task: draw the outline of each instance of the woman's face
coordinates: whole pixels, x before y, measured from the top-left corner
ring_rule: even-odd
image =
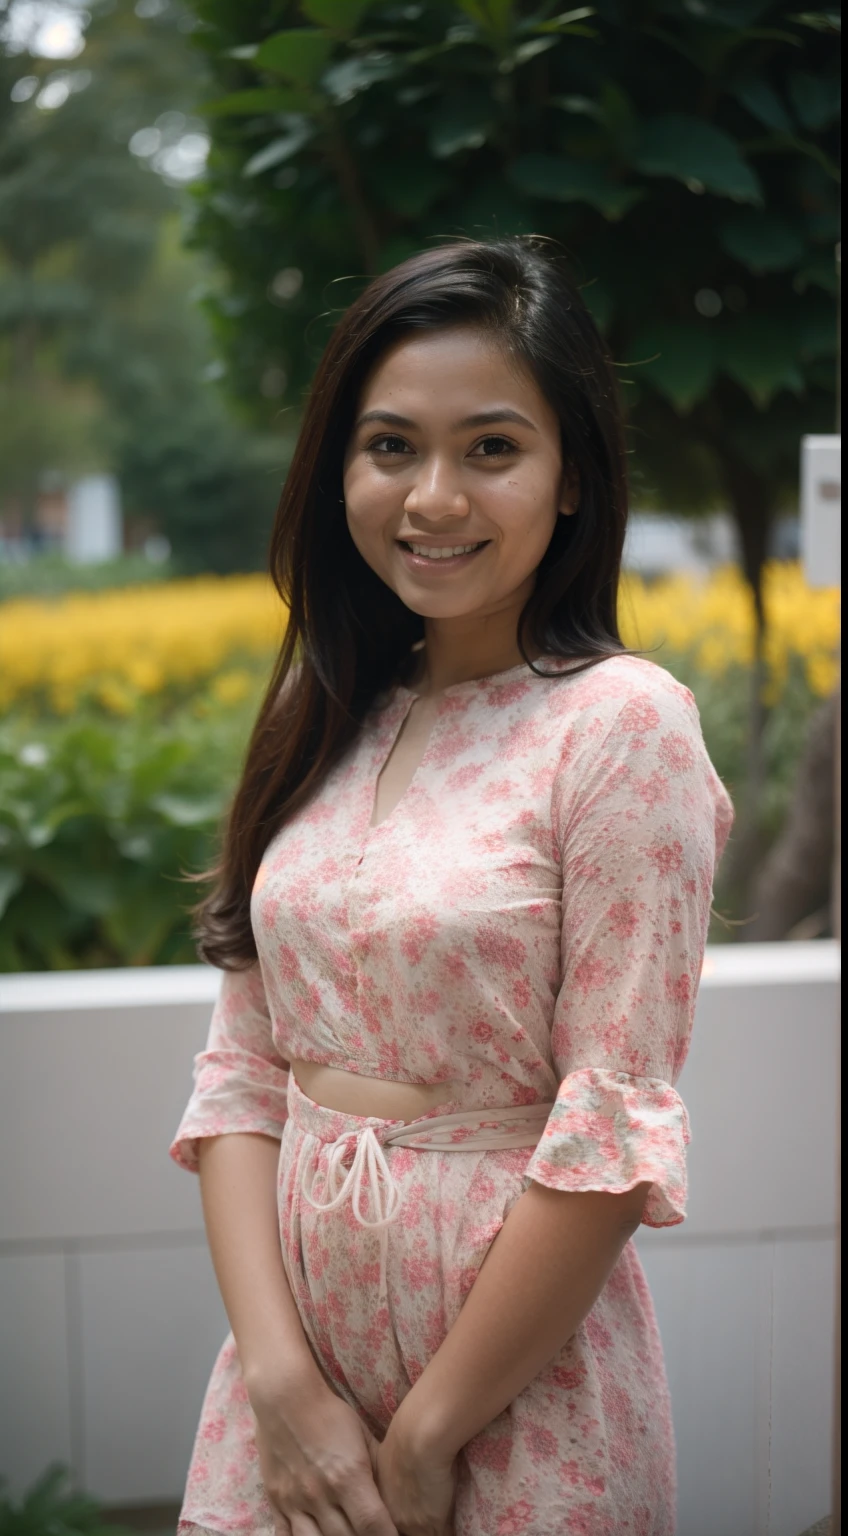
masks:
[[[534,574],[550,542],[557,516],[576,509],[575,477],[563,469],[559,421],[530,375],[516,368],[481,331],[456,328],[401,340],[381,358],[364,386],[345,459],[344,486],[347,521],[354,543],[367,563],[413,612],[431,619],[484,618],[523,604],[532,589]]]

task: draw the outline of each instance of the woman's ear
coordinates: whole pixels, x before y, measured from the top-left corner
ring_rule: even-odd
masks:
[[[575,465],[569,461],[564,467],[560,492],[558,511],[565,516],[575,515],[579,509],[580,499],[580,481],[578,472]]]

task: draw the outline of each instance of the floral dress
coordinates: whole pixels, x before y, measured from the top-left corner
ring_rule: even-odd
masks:
[[[424,755],[405,793],[385,820],[372,827],[376,783],[416,695],[400,686],[378,701],[353,745],[309,802],[267,846],[251,906],[259,962],[241,973],[225,973],[206,1048],[196,1059],[195,1086],[171,1153],[183,1167],[197,1169],[197,1138],[248,1131],[280,1138],[279,1213],[283,1258],[307,1338],[324,1377],[379,1437],[451,1327],[506,1216],[531,1180],[565,1191],[619,1191],[650,1183],[643,1219],[651,1226],[671,1226],[685,1217],[687,1114],[674,1086],[688,1050],[716,864],[732,823],[731,803],[706,754],[693,697],[653,663],[622,655],[572,675],[565,663],[547,662],[544,678],[524,666],[445,689]],[[628,1243],[593,1309],[566,1346],[459,1455],[455,1536],[671,1536],[675,1528],[674,1443],[662,1350],[646,1281],[633,1243]],[[274,1524],[259,1472],[252,1416],[231,1336],[218,1357],[203,1405],[179,1531],[273,1536]],[[289,1059],[309,1060],[366,1076],[447,1087],[434,1119],[461,1111],[497,1126],[499,1111],[536,1117],[535,1147],[429,1144],[393,1145],[402,1122],[337,1114],[310,1101],[286,1074]],[[350,1182],[366,1141],[373,1178]]]

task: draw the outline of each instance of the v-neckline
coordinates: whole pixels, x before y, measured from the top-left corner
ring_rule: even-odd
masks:
[[[371,807],[367,831],[368,836],[375,834],[391,820],[413,788],[431,745],[441,711],[437,700],[430,727],[420,756],[407,783],[387,814],[378,821],[374,822],[380,780],[399,743],[404,728],[416,703],[426,697],[407,689],[398,689],[404,700],[405,706],[396,723],[387,748],[383,755],[375,776],[371,783]]]

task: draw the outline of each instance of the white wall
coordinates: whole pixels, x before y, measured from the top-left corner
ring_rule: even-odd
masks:
[[[197,1182],[171,1165],[166,1152],[189,1089],[192,1056],[204,1039],[218,977],[194,967],[0,978],[0,1469],[18,1490],[55,1458],[64,1459],[95,1494],[112,1504],[178,1499],[208,1371],[226,1328],[203,1238]],[[838,949],[830,942],[712,949],[705,965],[692,1050],[680,1084],[692,1121],[690,1217],[683,1227],[638,1236],[664,1338],[679,1442],[680,1536],[796,1536],[829,1510],[838,1044]]]

